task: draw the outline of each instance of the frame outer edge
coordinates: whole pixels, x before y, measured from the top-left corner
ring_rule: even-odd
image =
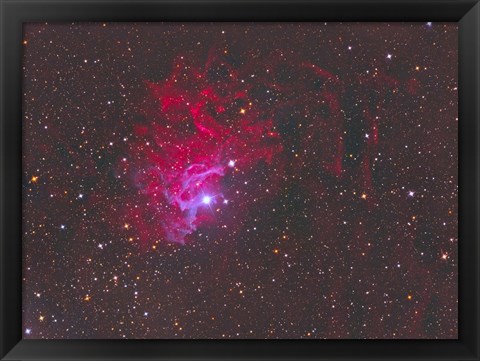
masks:
[[[465,195],[474,198],[475,206],[472,217],[475,222],[474,227],[475,237],[472,255],[475,259],[474,273],[472,277],[476,285],[474,314],[470,315],[475,321],[475,344],[471,350],[474,354],[474,359],[479,361],[479,343],[480,339],[479,328],[480,314],[479,310],[480,292],[478,285],[480,278],[480,237],[479,233],[480,227],[480,123],[480,106],[479,102],[480,92],[480,3],[477,2],[469,12],[475,28],[472,52],[473,74],[466,74],[465,77],[471,77],[473,84],[469,87],[472,92],[470,96],[475,102],[473,111],[475,125],[474,132],[475,141],[474,148],[475,153],[474,158],[476,168],[474,174],[475,180],[474,195]],[[2,82],[0,89],[0,114],[1,118],[0,127],[0,227],[1,233],[0,258],[0,359],[2,360],[14,345],[10,345],[7,339],[8,330],[4,327],[7,319],[7,304],[3,296],[6,291],[6,280],[7,276],[5,262],[7,258],[5,242],[6,231],[5,233],[6,218],[4,198],[5,194],[6,162],[6,136],[4,130],[5,126],[4,121],[7,114],[5,107],[5,96],[7,88],[6,78],[13,78],[6,73],[5,61],[8,55],[4,51],[7,41],[6,20],[8,16],[8,6],[14,1],[0,0],[0,49],[1,53],[0,60],[0,75]],[[73,1],[65,1],[65,3],[76,3]],[[27,3],[22,0],[17,3]],[[58,1],[51,1],[58,4]]]
[[[480,314],[479,310],[480,306],[480,289],[479,285],[480,279],[480,198],[480,1],[470,10],[474,12],[474,21],[475,25],[474,40],[475,45],[474,50],[474,60],[476,76],[474,86],[475,88],[474,99],[476,99],[475,106],[475,116],[476,132],[475,136],[476,142],[476,177],[475,181],[476,187],[476,206],[475,210],[476,214],[475,221],[475,228],[476,242],[473,242],[476,247],[475,252],[475,256],[476,260],[475,265],[475,276],[474,281],[477,286],[474,302],[476,306],[474,318],[475,320],[475,326],[476,342],[473,350],[476,358],[480,360],[480,336],[479,332],[480,322]]]
[[[4,138],[5,134],[4,129],[5,110],[4,105],[5,84],[3,80],[0,89],[0,173],[0,235],[1,239],[0,250],[0,358],[4,357],[6,353],[5,337],[6,331],[4,326],[5,322],[6,306],[3,295],[5,294],[5,279],[6,275],[4,257],[5,259],[4,224],[4,181],[5,175],[4,164],[5,150]],[[2,54],[0,57],[0,77],[5,80],[5,73],[4,69],[5,39],[6,35],[5,26],[5,5],[4,1],[0,1],[0,53]]]

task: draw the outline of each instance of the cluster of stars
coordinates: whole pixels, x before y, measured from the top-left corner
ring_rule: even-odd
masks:
[[[119,23],[26,24],[24,34],[24,200],[23,231],[24,255],[23,334],[28,339],[177,338],[231,338],[456,339],[458,326],[457,141],[458,133],[457,24],[421,23],[182,24],[178,23],[135,24]]]

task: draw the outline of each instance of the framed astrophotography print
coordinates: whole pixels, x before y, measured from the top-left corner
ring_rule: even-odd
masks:
[[[477,1],[257,1],[1,0],[1,282],[0,359],[5,360],[326,360],[409,359],[479,360],[478,340],[479,64],[480,6]]]

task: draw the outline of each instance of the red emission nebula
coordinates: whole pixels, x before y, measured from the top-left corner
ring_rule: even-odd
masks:
[[[203,66],[196,68],[179,55],[168,78],[158,83],[145,82],[150,95],[141,108],[147,125],[134,125],[138,142],[131,149],[131,157],[134,161],[133,176],[142,196],[141,207],[136,203],[127,217],[139,234],[139,242],[151,242],[158,239],[183,244],[203,224],[215,221],[214,213],[220,207],[226,207],[231,203],[246,208],[254,204],[243,200],[247,182],[236,182],[232,174],[243,170],[242,175],[249,177],[248,171],[257,171],[260,164],[266,177],[258,187],[270,187],[268,193],[275,197],[288,182],[281,174],[293,155],[301,165],[288,170],[298,175],[297,185],[304,189],[306,198],[315,198],[316,188],[309,185],[322,175],[340,181],[347,174],[342,163],[346,155],[347,126],[342,101],[352,83],[368,92],[357,95],[356,113],[362,113],[362,131],[367,134],[363,152],[356,154],[359,180],[370,210],[375,198],[372,180],[372,164],[378,149],[381,106],[389,92],[400,92],[402,97],[416,95],[417,81],[414,77],[402,81],[378,72],[373,76],[359,75],[347,84],[335,75],[317,65],[295,58],[287,60],[279,50],[265,59],[252,60],[238,69],[229,64],[226,56],[212,50]],[[268,66],[259,76],[251,76],[252,70]],[[293,113],[306,124],[290,124],[299,120],[284,116]],[[322,147],[310,152],[322,136]],[[366,98],[372,92],[376,95],[374,100]],[[264,99],[259,98],[258,92],[263,92]]]
[[[214,24],[30,24],[25,27],[24,94],[24,338],[457,338],[457,61],[456,24],[424,23]]]

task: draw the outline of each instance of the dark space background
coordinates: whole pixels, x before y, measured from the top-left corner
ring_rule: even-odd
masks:
[[[455,23],[115,23],[27,24],[24,28],[23,97],[24,160],[23,197],[23,325],[25,338],[337,338],[384,339],[457,338],[458,321],[457,196],[458,188],[457,27]]]

